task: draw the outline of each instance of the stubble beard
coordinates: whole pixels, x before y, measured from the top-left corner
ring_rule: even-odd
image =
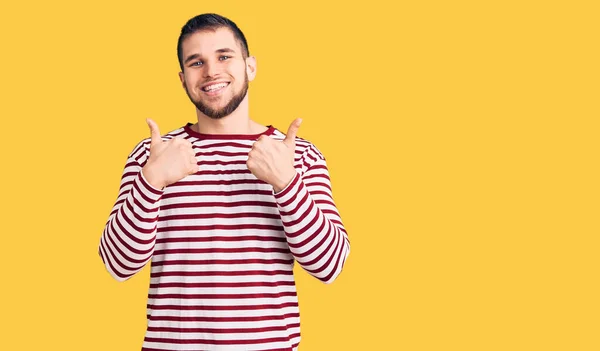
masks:
[[[215,119],[220,119],[229,115],[235,111],[239,106],[246,96],[248,90],[249,82],[247,74],[245,76],[244,83],[239,93],[234,95],[226,105],[220,109],[216,109],[211,107],[204,103],[203,103],[201,99],[195,100],[192,98],[186,84],[185,90],[190,100],[196,107],[202,113],[210,118]]]

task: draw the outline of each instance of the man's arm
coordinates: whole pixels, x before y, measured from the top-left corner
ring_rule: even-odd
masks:
[[[310,147],[304,156],[306,160],[310,160],[311,164],[301,177],[298,172],[289,185],[275,195],[290,250],[299,264],[310,274],[326,283],[332,283],[341,272],[350,251],[350,245],[348,236],[333,198],[329,174],[325,159],[316,149]]]
[[[118,197],[103,231],[99,246],[99,253],[108,271],[112,277],[119,281],[125,281],[141,270],[151,258],[154,250],[156,235],[156,227],[158,219],[159,202],[162,192],[150,185],[141,172],[142,167],[138,160],[146,151],[144,146],[140,145],[129,157],[123,171],[119,193]]]
[[[103,231],[99,247],[99,253],[109,273],[116,279],[120,281],[126,280],[141,270],[151,258],[154,251],[160,200],[165,187],[185,177],[198,171],[198,165],[192,145],[188,140],[173,138],[167,141],[162,140],[158,127],[153,120],[147,120],[151,133],[150,143],[142,142],[134,150],[129,157],[122,175],[119,195]]]
[[[321,153],[310,142],[303,153],[300,162],[300,167],[306,168],[302,176],[295,167],[296,135],[302,120],[297,118],[291,124],[283,141],[278,141],[263,135],[254,143],[248,155],[247,167],[258,178],[272,185],[289,247],[296,260],[307,272],[326,283],[332,283],[342,270],[350,249],[349,240],[332,197],[331,186],[326,162]]]

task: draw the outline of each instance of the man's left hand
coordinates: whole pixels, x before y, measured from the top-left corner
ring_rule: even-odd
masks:
[[[259,179],[271,185],[276,193],[284,189],[292,180],[296,174],[294,166],[295,148],[295,139],[302,120],[298,118],[292,122],[283,141],[278,141],[268,136],[262,135],[258,139],[254,144],[248,155],[247,166],[250,171]]]

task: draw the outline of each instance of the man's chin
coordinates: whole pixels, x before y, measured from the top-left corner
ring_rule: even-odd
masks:
[[[228,113],[228,111],[226,111],[226,106],[219,106],[219,108],[216,108],[212,106],[203,105],[199,104],[196,104],[196,108],[203,114],[212,119],[220,119],[225,117],[230,114],[231,114],[232,111]]]
[[[229,115],[221,114],[223,113],[217,114],[215,114],[209,115],[205,113],[206,116],[212,119],[217,120],[227,117]]]
[[[246,96],[247,94],[247,88],[240,92],[240,94],[234,96],[228,99],[223,97],[223,98],[216,101],[205,101],[201,100],[195,101],[190,98],[196,107],[199,112],[212,119],[220,119],[225,117],[233,113],[240,105]]]

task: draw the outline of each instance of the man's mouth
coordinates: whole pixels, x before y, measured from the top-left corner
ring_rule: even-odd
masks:
[[[230,84],[229,82],[221,82],[219,83],[211,84],[203,87],[202,90],[207,93],[212,94],[218,93],[218,92],[222,90]]]

